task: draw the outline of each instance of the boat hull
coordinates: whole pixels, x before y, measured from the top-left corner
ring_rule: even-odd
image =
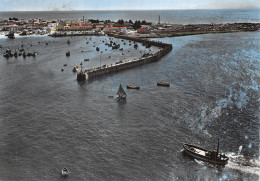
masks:
[[[170,86],[170,83],[166,82],[159,82],[158,81],[157,86],[161,86],[168,87]]]
[[[214,159],[209,156],[204,155],[200,154],[199,153],[199,152],[203,153],[204,152],[209,152],[209,151],[199,147],[191,145],[185,144],[183,144],[184,152],[189,156],[202,161],[210,163],[215,165],[219,165],[223,166],[227,164],[228,162],[228,157],[224,156],[221,157],[223,158],[220,158]]]
[[[130,85],[125,86],[128,88],[126,89],[140,89],[140,86]]]

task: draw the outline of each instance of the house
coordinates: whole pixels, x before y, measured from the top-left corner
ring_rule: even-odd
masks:
[[[127,28],[125,26],[119,27],[115,27],[111,26],[113,27],[105,27],[104,30],[105,33],[115,33],[126,32]]]
[[[150,32],[151,31],[147,29],[149,28],[142,28],[144,27],[140,28],[137,30],[137,33],[144,34],[149,34]]]

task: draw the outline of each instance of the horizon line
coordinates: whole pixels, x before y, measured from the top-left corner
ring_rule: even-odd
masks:
[[[225,8],[219,9],[221,8],[213,9],[202,9],[199,8],[195,9],[105,9],[89,10],[72,10],[74,9],[68,10],[10,10],[12,11],[6,10],[0,10],[0,12],[37,12],[44,11],[42,12],[54,11],[58,12],[69,11],[149,11],[153,10],[151,11],[169,10],[260,10],[260,8]]]

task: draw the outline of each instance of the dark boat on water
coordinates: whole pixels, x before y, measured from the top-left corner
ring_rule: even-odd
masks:
[[[85,81],[86,79],[86,75],[83,71],[82,69],[82,65],[81,63],[81,68],[80,72],[77,73],[77,81]]]
[[[170,85],[170,83],[166,82],[161,82],[163,81],[159,82],[158,81],[157,86],[162,86],[169,87]]]
[[[220,154],[219,151],[219,142],[218,140],[218,145],[217,150],[210,151],[199,147],[198,146],[194,146],[189,144],[183,144],[184,152],[188,155],[196,159],[202,160],[202,161],[210,163],[216,165],[224,166],[225,165],[228,163],[229,158],[223,154]]]
[[[70,56],[70,52],[68,50],[66,53],[66,56]]]
[[[67,42],[68,46],[70,44],[70,40],[68,38]]]
[[[9,34],[5,35],[8,36],[9,39],[14,39],[15,38],[14,33],[14,31],[10,31]]]
[[[136,85],[127,85],[126,88],[129,89],[140,89],[140,86]]]

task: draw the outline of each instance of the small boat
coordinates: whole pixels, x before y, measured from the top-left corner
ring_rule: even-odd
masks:
[[[99,47],[98,48],[97,46],[96,51],[99,51]]]
[[[159,82],[158,81],[157,86],[162,86],[169,87],[170,85],[170,83],[166,82],[161,82],[163,81]]]
[[[15,49],[14,56],[14,57],[18,57],[18,53]]]
[[[117,94],[116,94],[118,99],[126,99],[126,94],[123,88],[122,89],[122,85],[120,84]]]
[[[67,64],[62,65],[65,66],[67,66]]]
[[[67,168],[63,168],[61,172],[61,174],[64,178],[65,177],[69,175],[69,170]]]
[[[14,31],[10,31],[9,34],[5,35],[8,36],[9,39],[14,39],[15,38],[14,33]]]
[[[138,44],[135,44],[134,47],[136,50],[138,48]]]
[[[78,66],[74,66],[72,70],[73,72],[77,72]]]
[[[3,56],[7,58],[11,57],[10,56],[8,53],[4,53]]]
[[[215,165],[219,165],[223,166],[227,164],[229,159],[228,157],[223,154],[220,154],[219,151],[219,139],[218,142],[217,150],[210,151],[199,147],[198,146],[194,146],[189,144],[183,144],[184,152],[188,155],[196,159],[198,159]]]
[[[70,56],[70,52],[68,50],[66,53],[66,56]]]
[[[145,46],[147,47],[145,48],[150,48],[152,46],[149,44]]]
[[[89,59],[84,59],[84,61],[89,61]]]
[[[68,46],[70,44],[70,40],[68,38],[67,42]]]
[[[23,52],[23,56],[24,58],[28,55],[27,54],[26,52]]]
[[[140,86],[136,85],[127,85],[126,88],[129,89],[140,89]]]
[[[81,63],[81,68],[80,72],[77,73],[77,81],[85,81],[86,79],[86,75],[83,71],[82,69],[82,65]]]

